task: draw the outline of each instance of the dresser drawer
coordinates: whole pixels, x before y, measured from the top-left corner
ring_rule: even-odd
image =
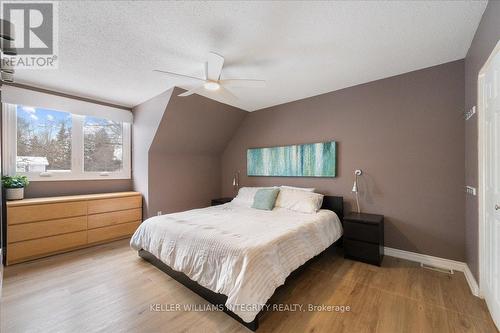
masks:
[[[142,220],[142,208],[134,208],[136,209],[125,210],[113,212],[104,213],[89,215],[88,218],[88,228],[90,229],[113,225]]]
[[[345,257],[369,263],[373,264],[380,265],[383,255],[383,251],[381,246],[377,244],[370,243],[348,239],[344,239],[343,243],[344,247],[344,253]]]
[[[93,229],[88,230],[88,243],[94,243],[106,241],[115,239],[124,238],[133,234],[140,224],[140,221],[131,222],[109,226]]]
[[[87,216],[80,216],[78,217],[73,217],[69,218],[35,222],[13,225],[9,226],[7,234],[8,239],[8,243],[11,243],[25,240],[41,238],[51,236],[85,230],[87,229]]]
[[[54,253],[82,246],[87,243],[87,230],[78,232],[54,236],[38,239],[25,241],[9,244],[7,255],[7,262],[10,264],[18,261],[40,257]]]
[[[94,214],[107,212],[111,212],[120,210],[124,210],[142,207],[142,198],[139,194],[138,196],[130,196],[119,198],[115,198],[95,200],[88,201],[88,214]]]
[[[23,206],[9,207],[8,210],[7,219],[8,225],[38,221],[50,220],[78,216],[83,216],[87,214],[87,202],[83,201],[79,201],[75,202],[67,202],[47,204],[29,205]]]
[[[6,251],[6,264],[8,265],[94,245],[130,236],[136,229],[142,220],[142,195],[138,192],[117,192],[109,193],[40,198],[33,198],[7,202]]]
[[[344,237],[350,239],[369,242],[374,243],[380,243],[380,225],[375,225],[357,222],[348,221],[344,221]]]

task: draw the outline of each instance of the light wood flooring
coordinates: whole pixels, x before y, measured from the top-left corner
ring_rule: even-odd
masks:
[[[151,304],[208,304],[206,301],[137,256],[125,240],[16,265],[5,268],[0,313],[1,332],[187,332],[251,332],[222,312],[151,311]],[[417,264],[402,260],[386,257],[381,268],[344,259],[334,250],[322,255],[295,278],[273,296],[273,302],[291,304],[325,304],[350,306],[351,312],[268,312],[262,317],[259,332],[440,332],[497,332],[483,301],[470,293],[464,275],[458,272],[451,275],[420,268]]]

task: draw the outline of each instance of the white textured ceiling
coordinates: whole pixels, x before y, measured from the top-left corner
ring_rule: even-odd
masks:
[[[231,88],[232,92],[239,97],[238,102],[229,104],[251,111],[459,59],[464,58],[486,6],[486,1],[367,1],[295,2],[234,2],[86,1],[68,1],[59,3],[59,70],[19,70],[16,74],[16,81],[126,106],[134,106],[176,85],[187,89],[193,82],[165,76],[151,71],[157,69],[180,72],[201,77],[207,53],[213,50],[227,58],[221,78],[251,78],[267,80],[267,89]],[[216,94],[205,96],[223,101]]]

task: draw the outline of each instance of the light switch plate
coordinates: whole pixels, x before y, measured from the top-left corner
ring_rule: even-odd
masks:
[[[477,189],[475,187],[469,186],[465,186],[466,193],[471,195],[476,196],[477,194]]]

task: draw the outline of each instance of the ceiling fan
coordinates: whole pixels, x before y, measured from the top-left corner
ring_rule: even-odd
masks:
[[[238,98],[225,88],[228,87],[260,88],[265,87],[265,80],[246,79],[221,79],[221,74],[224,62],[224,57],[211,51],[208,55],[208,59],[204,64],[204,78],[202,78],[166,71],[156,69],[153,71],[175,76],[196,80],[201,84],[185,92],[178,95],[182,97],[205,91],[209,91],[216,92],[222,96],[232,99],[236,99]]]

